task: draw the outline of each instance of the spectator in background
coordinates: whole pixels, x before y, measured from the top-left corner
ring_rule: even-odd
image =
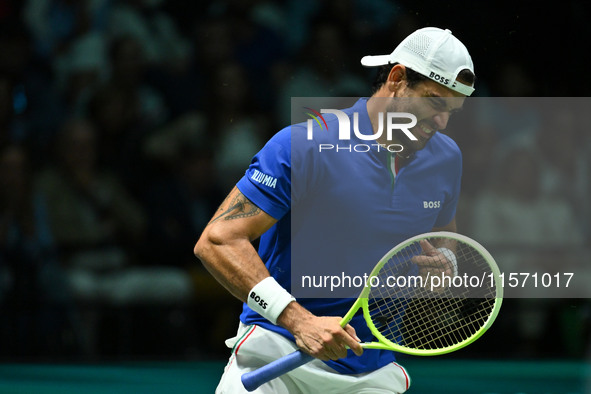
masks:
[[[208,323],[200,322],[192,331],[190,335],[209,339],[199,345],[201,352],[218,355],[225,351],[222,346],[225,336],[232,334],[236,327],[231,317],[239,312],[241,305],[223,289],[201,265],[195,265],[191,255],[186,253],[187,246],[195,242],[195,234],[199,234],[205,226],[216,209],[223,194],[220,188],[220,180],[227,176],[216,171],[213,151],[204,133],[200,133],[207,127],[205,121],[197,114],[187,114],[151,136],[146,147],[147,154],[163,168],[162,176],[152,182],[145,198],[148,215],[148,226],[145,245],[142,249],[146,256],[155,264],[178,267],[189,272],[194,286],[194,310],[199,311],[199,316],[208,315]]]
[[[23,20],[31,34],[34,44],[34,51],[38,58],[51,62],[53,57],[59,55],[65,51],[72,42],[88,33],[103,31],[111,0],[26,0],[23,10]]]
[[[31,75],[25,75],[29,58],[29,48],[26,34],[16,21],[1,21],[0,26],[0,60],[0,143],[10,141],[23,143],[29,137],[31,120],[24,116],[27,109],[27,102],[25,92],[24,81]]]
[[[229,6],[224,16],[231,22],[235,54],[235,60],[243,67],[251,86],[256,88],[250,90],[250,98],[266,108],[275,105],[272,77],[276,64],[285,60],[286,49],[282,34],[293,25],[290,21],[281,21],[278,6],[270,2],[261,1],[247,2],[237,1]]]
[[[568,272],[567,267],[574,262],[579,262],[577,272],[581,273],[580,260],[575,258],[573,247],[582,246],[583,236],[571,204],[563,195],[550,195],[541,189],[542,175],[541,161],[547,160],[545,156],[540,157],[529,147],[513,147],[502,159],[490,187],[482,191],[476,199],[470,216],[473,220],[473,236],[490,248],[502,271],[520,273]],[[541,347],[551,352],[545,343],[549,334],[559,322],[551,320],[550,313],[552,309],[560,309],[560,302],[531,297],[533,290],[529,290],[507,305],[516,308],[516,312],[508,314],[515,320],[511,329],[515,330],[515,346],[521,356],[539,356]]]
[[[188,41],[178,30],[171,17],[160,9],[164,0],[120,0],[114,4],[109,15],[107,32],[110,37],[131,36],[137,39],[149,65],[159,67],[174,67],[179,63],[186,62],[190,53],[190,45]]]
[[[549,99],[547,104],[549,108],[543,112],[541,126],[532,144],[536,150],[536,154],[541,157],[540,188],[541,192],[549,196],[566,199],[575,213],[578,226],[583,232],[587,242],[591,242],[591,208],[587,200],[591,192],[591,161],[589,157],[589,152],[591,140],[580,125],[580,119],[584,119],[590,103],[588,99],[579,99],[566,104],[562,107],[557,107],[554,99]]]
[[[138,112],[137,119],[141,124],[143,128],[149,130],[161,126],[167,118],[167,110],[165,102],[161,96],[156,90],[146,83],[146,62],[143,49],[138,39],[130,35],[116,37],[112,39],[109,46],[109,53],[110,75],[108,83],[124,91],[135,99],[138,104]]]
[[[104,84],[93,95],[88,106],[88,118],[96,130],[95,135],[97,147],[97,162],[104,168],[118,175],[120,181],[127,187],[129,192],[136,196],[150,180],[150,175],[144,169],[144,163],[142,159],[140,149],[142,142],[148,131],[141,122],[140,98],[137,92],[128,90],[116,84]]]
[[[478,103],[476,110],[478,114],[479,127],[494,129],[499,137],[499,148],[503,150],[508,149],[515,145],[521,145],[530,143],[540,127],[540,114],[535,102],[523,98],[536,96],[535,84],[532,80],[531,75],[522,63],[509,60],[499,64],[495,70],[495,80],[487,84],[493,90],[489,92],[492,96]]]
[[[66,344],[63,340],[66,330],[72,329],[75,317],[65,276],[57,256],[43,196],[33,189],[28,154],[22,146],[15,144],[10,144],[0,147],[0,306],[3,317],[0,321],[0,355],[14,357],[67,354],[75,349],[76,343]]]
[[[228,19],[221,17],[211,17],[201,20],[195,24],[190,35],[191,51],[186,64],[182,64],[185,68],[177,67],[173,70],[160,68],[151,70],[150,80],[163,94],[171,108],[171,115],[175,119],[187,113],[208,108],[213,93],[210,88],[211,78],[219,66],[231,62],[235,59],[235,42],[231,23]]]
[[[87,120],[73,119],[66,123],[58,136],[55,165],[43,171],[37,179],[38,186],[47,198],[50,223],[68,271],[68,276],[75,296],[78,300],[90,302],[108,302],[121,305],[153,301],[176,302],[188,299],[191,294],[191,286],[187,275],[182,271],[158,267],[142,268],[136,252],[141,246],[146,227],[146,217],[139,203],[134,200],[116,176],[97,164],[99,155],[94,125]]]
[[[186,253],[186,246],[194,243],[194,235],[202,230],[217,207],[221,195],[211,142],[208,142],[206,119],[198,113],[190,113],[167,125],[147,138],[144,148],[144,152],[152,167],[158,169],[144,197],[145,204],[148,215],[148,225],[145,246],[141,250],[156,264],[163,264],[190,269],[201,266],[195,265],[192,255]]]
[[[313,27],[307,46],[303,48],[299,56],[299,63],[295,63],[295,68],[283,72],[283,80],[278,82],[279,89],[277,93],[278,98],[276,104],[277,121],[281,124],[291,124],[291,97],[323,97],[329,95],[334,97],[365,96],[369,94],[364,79],[351,72],[348,66],[351,56],[345,56],[345,51],[350,40],[347,35],[346,30],[339,25],[326,20],[321,19]]]
[[[31,37],[31,47],[37,67],[47,67],[53,75],[54,88],[60,92],[63,102],[59,104],[64,107],[65,116],[82,116],[88,100],[97,84],[104,80],[107,67],[106,50],[108,43],[105,30],[112,0],[27,0],[23,8],[23,21]]]
[[[551,196],[541,191],[541,167],[538,158],[530,148],[512,148],[501,162],[490,188],[483,190],[475,203],[473,213],[474,223],[472,227],[476,238],[493,245],[524,246],[541,247],[581,245],[583,237],[575,219],[575,214],[569,201],[562,196]]]
[[[52,68],[55,75],[57,89],[60,93],[65,109],[65,116],[84,116],[90,100],[97,89],[105,80],[108,62],[107,55],[107,42],[104,36],[98,33],[90,33],[75,39],[61,54],[52,57]]]
[[[56,240],[62,253],[66,256],[68,265],[76,265],[75,261],[85,260],[84,255],[96,256],[95,260],[103,267],[118,267],[128,262],[130,257],[125,251],[138,244],[145,228],[145,216],[138,204],[134,202],[116,177],[98,166],[98,158],[97,135],[95,126],[88,121],[81,119],[74,119],[65,123],[56,140],[55,164],[41,172],[37,179],[38,185],[47,197],[51,221]]]
[[[0,74],[0,144],[5,144],[13,142],[24,142],[28,129],[27,131],[26,123],[17,118],[14,109],[13,97],[14,85],[13,80],[7,75]]]
[[[400,5],[396,1],[390,0],[326,0],[321,2],[312,0],[287,0],[284,6],[287,22],[284,22],[289,28],[285,35],[286,46],[290,49],[290,55],[294,55],[310,41],[310,37],[318,18],[329,15],[342,27],[353,33],[354,38],[362,40],[371,40],[368,44],[376,41],[377,32],[382,33],[399,24],[402,14]],[[405,31],[414,31],[417,27],[408,29]],[[405,38],[403,32],[400,39]],[[392,39],[391,35],[388,40]]]
[[[141,46],[137,39],[130,35],[113,38],[108,47],[108,76],[105,82],[99,86],[90,99],[87,109],[88,116],[96,124],[98,131],[98,138],[101,165],[118,174],[120,179],[135,197],[139,197],[150,182],[141,151],[141,145],[148,134],[156,128],[161,127],[168,118],[168,108],[159,92],[146,82],[147,63]]]
[[[450,121],[448,127],[443,132],[451,137],[458,145],[462,152],[462,192],[458,206],[457,221],[460,232],[471,236],[471,227],[474,223],[473,212],[473,205],[482,195],[482,191],[488,188],[498,169],[494,163],[497,163],[497,154],[499,150],[499,132],[491,126],[480,123],[474,108],[484,101],[478,99],[473,101],[467,100],[464,104],[464,110],[455,115]]]
[[[16,18],[0,22],[0,57],[0,97],[0,142],[3,134],[10,135],[11,140],[26,144],[31,164],[35,166],[47,159],[46,153],[48,146],[56,131],[64,111],[64,107],[48,67],[33,57],[32,43],[28,32]]]
[[[201,72],[208,74],[214,71],[217,66],[233,60],[235,56],[235,42],[231,23],[228,19],[221,17],[213,17],[196,26],[195,30],[194,45],[197,55],[198,61],[201,66]]]
[[[263,145],[270,132],[270,122],[252,98],[253,87],[250,83],[245,70],[239,63],[232,62],[219,65],[212,77],[211,91],[212,95],[207,112],[210,127],[212,131],[213,149],[215,153],[215,162],[216,170],[219,176],[220,187],[224,190],[230,190],[237,180],[241,178],[244,172],[244,166],[250,163],[251,158]]]

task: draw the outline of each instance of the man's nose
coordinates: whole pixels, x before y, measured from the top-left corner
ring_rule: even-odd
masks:
[[[433,116],[433,120],[436,126],[437,126],[436,130],[444,130],[447,126],[450,116],[450,112],[444,111],[446,112],[440,112]]]

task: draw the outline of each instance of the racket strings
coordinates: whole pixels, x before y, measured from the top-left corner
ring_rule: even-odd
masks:
[[[486,322],[493,307],[494,301],[490,299],[483,300],[484,304],[481,309],[467,315],[460,312],[464,304],[465,299],[430,299],[414,299],[403,309],[399,308],[395,312],[391,307],[386,310],[380,309],[380,315],[385,316],[389,313],[399,314],[404,313],[404,319],[391,319],[384,321],[382,317],[381,326],[377,328],[387,339],[407,347],[420,348],[440,348],[458,343],[475,334]],[[370,314],[374,315],[376,308],[372,306]],[[450,300],[457,301],[451,304]]]
[[[417,241],[391,257],[381,268],[377,275],[376,286],[372,288],[368,296],[369,312],[372,320],[378,331],[388,340],[402,346],[418,349],[439,349],[455,345],[473,336],[486,324],[495,305],[496,295],[496,288],[490,268],[485,258],[473,247],[458,242],[454,247],[457,260],[458,276],[463,276],[464,281],[472,277],[478,278],[478,283],[462,283],[456,286],[460,281],[449,278],[446,286],[437,287],[425,282],[432,275],[449,271],[449,262],[443,259],[439,262],[431,261],[428,268],[421,272],[415,262],[417,256],[424,255],[421,245]],[[437,245],[438,239],[429,239],[433,245]],[[393,282],[393,277],[404,278]],[[439,277],[443,281],[445,274]]]
[[[406,335],[403,345],[409,347],[426,349],[435,348],[440,348],[454,345],[474,335],[486,322],[488,315],[483,315],[480,311],[474,314],[466,316],[461,316],[452,314],[446,316],[444,320],[439,320],[433,327],[433,322],[424,319],[420,322],[411,319],[405,320],[405,324],[409,327],[405,327]],[[490,302],[489,299],[484,302]]]

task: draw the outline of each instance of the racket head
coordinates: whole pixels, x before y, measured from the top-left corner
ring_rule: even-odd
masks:
[[[420,234],[401,243],[389,251],[377,264],[369,276],[368,283],[354,306],[362,308],[367,325],[378,341],[363,344],[364,348],[385,349],[413,355],[425,356],[449,353],[465,347],[476,340],[488,330],[498,315],[502,302],[503,292],[499,269],[493,257],[481,244],[464,235],[445,231]],[[424,251],[425,242],[434,247],[453,247],[457,260],[457,275],[449,278],[451,286],[436,289],[427,282],[438,282],[432,278],[438,268],[420,270],[415,256],[424,256],[435,251]],[[403,286],[383,283],[388,278],[407,278],[398,280]],[[449,262],[444,261],[440,271],[449,272]],[[420,276],[428,286],[418,286]],[[462,278],[462,285],[455,287],[460,281],[456,277]],[[465,278],[476,278],[468,282],[464,283]],[[411,278],[415,278],[415,284],[411,284]]]

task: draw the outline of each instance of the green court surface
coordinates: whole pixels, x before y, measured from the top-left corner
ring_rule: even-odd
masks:
[[[115,394],[188,393],[199,394],[213,393],[225,362],[136,362],[132,363],[92,364],[77,365],[71,364],[0,364],[0,393],[21,394]],[[496,361],[413,359],[404,362],[412,378],[411,394],[427,393],[482,394],[504,393],[521,394],[590,394],[591,365],[580,362],[550,361]]]

